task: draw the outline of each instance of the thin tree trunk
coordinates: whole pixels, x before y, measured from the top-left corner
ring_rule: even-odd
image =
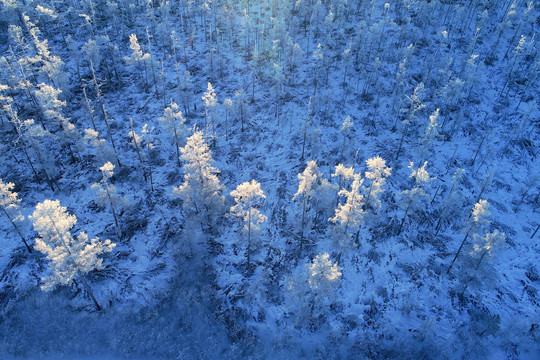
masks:
[[[251,246],[251,208],[250,206],[248,213],[248,238],[247,257],[247,266],[249,270],[250,264]]]
[[[300,257],[302,252],[303,247],[304,233],[305,222],[306,206],[306,198],[304,193],[302,218],[301,229],[300,249],[300,255],[299,253]]]
[[[21,238],[29,253],[32,253],[32,249],[30,247],[22,234],[19,229],[15,224],[13,220],[3,206],[1,206],[2,209],[7,218],[8,218],[15,229]]]
[[[117,229],[120,232],[119,224],[115,209],[114,204],[112,200],[112,198],[110,194],[107,182],[105,182],[105,186],[107,195],[111,206],[111,208]]]
[[[488,250],[484,251],[479,260],[475,268],[475,270],[479,270],[478,269],[484,257],[487,252],[487,251]]]
[[[400,224],[400,226],[398,230],[398,233],[396,234],[400,235],[401,234],[404,223],[407,217],[408,212],[410,208],[410,205],[409,205],[406,210],[403,218]]]
[[[470,230],[469,230],[461,243],[461,244],[456,253],[447,271],[447,274],[449,274],[460,252],[468,237],[470,232]]]
[[[97,310],[101,312],[102,308],[95,297],[93,292],[86,279],[84,275],[78,270],[78,274],[87,292],[91,298],[95,305]]]
[[[539,224],[531,236],[530,239],[532,239],[536,234],[540,228],[540,224]]]
[[[141,153],[140,152],[139,144],[138,144],[134,130],[132,118],[130,118],[130,125],[133,142],[135,146],[138,157],[142,167],[144,164]],[[148,182],[147,176],[145,171],[143,169],[143,173],[145,181],[146,182]]]

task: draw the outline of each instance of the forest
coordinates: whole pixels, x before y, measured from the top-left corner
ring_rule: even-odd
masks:
[[[540,191],[539,50],[540,8],[533,0],[0,0],[0,359],[40,359],[107,360],[190,359],[540,359]]]

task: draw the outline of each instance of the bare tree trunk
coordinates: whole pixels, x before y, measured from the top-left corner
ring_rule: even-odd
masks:
[[[15,224],[13,220],[3,206],[1,208],[6,216],[10,221],[13,226],[21,238],[29,253],[32,253],[32,249],[30,247],[22,234],[19,229]]]
[[[461,244],[456,253],[447,271],[447,274],[449,274],[460,252],[468,237],[470,232],[470,230],[469,230],[461,243]]]
[[[86,279],[84,275],[79,271],[78,272],[79,276],[82,283],[83,283],[84,287],[91,298],[95,305],[97,310],[101,312],[102,308],[95,297],[93,292]]]

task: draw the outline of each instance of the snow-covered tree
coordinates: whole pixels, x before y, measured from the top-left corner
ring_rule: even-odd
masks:
[[[61,128],[63,122],[67,121],[62,114],[63,109],[66,105],[66,101],[62,101],[58,98],[62,91],[44,83],[39,83],[39,89],[35,91],[35,96],[41,108],[44,117],[48,122],[53,124]]]
[[[183,145],[186,129],[184,124],[185,120],[182,113],[179,109],[178,105],[171,100],[170,106],[164,109],[164,115],[158,119],[160,123],[164,126],[167,131],[173,135],[173,142],[175,146],[177,156],[177,160],[179,167],[181,166],[180,161],[180,146]]]
[[[339,178],[338,179],[338,193],[343,189],[344,185],[348,180],[353,179],[354,173],[354,168],[352,167],[347,167],[342,164],[338,164],[340,165],[335,166],[335,172],[330,176]],[[336,203],[336,207],[339,203],[340,198],[339,194],[338,194]]]
[[[470,235],[474,236],[480,232],[492,222],[489,219],[490,214],[491,214],[489,209],[490,205],[487,200],[479,200],[474,206],[471,214],[471,218],[468,219],[466,227],[464,228],[465,236],[460,245],[446,273],[449,274],[466,241]]]
[[[184,107],[185,113],[189,113],[193,97],[193,90],[194,86],[191,74],[187,69],[183,73],[181,81],[179,78],[180,85],[178,86],[179,96]]]
[[[426,106],[423,103],[423,99],[425,92],[425,88],[422,82],[414,89],[413,95],[406,97],[409,101],[407,108],[399,110],[405,114],[405,118],[401,123],[401,132],[402,132],[398,149],[396,155],[396,161],[398,160],[402,147],[404,140],[408,133],[409,129],[411,125],[414,127],[417,117],[417,113]]]
[[[352,121],[350,116],[347,116],[343,122],[340,128],[339,132],[343,137],[342,150],[341,152],[346,161],[353,150],[352,148],[354,132],[354,125]]]
[[[99,132],[92,129],[87,129],[83,132],[85,132],[84,140],[93,147],[97,150],[96,157],[96,161],[101,164],[107,162],[113,161],[117,161],[115,154],[113,150],[106,142],[106,140],[99,137]]]
[[[129,64],[135,64],[139,71],[141,70],[141,67],[144,68],[146,87],[148,88],[149,86],[146,62],[147,58],[151,56],[150,55],[142,51],[137,38],[136,34],[131,34],[129,37],[131,53],[130,55],[123,58]]]
[[[145,181],[149,182],[150,187],[151,191],[154,191],[153,180],[153,176],[151,156],[151,151],[154,147],[152,143],[151,134],[153,128],[149,129],[148,124],[144,124],[140,135],[136,133],[133,125],[133,121],[130,117],[130,127],[129,136],[131,139],[131,143],[134,147],[136,151],[143,170]]]
[[[307,214],[312,208],[316,207],[316,200],[319,195],[319,191],[321,187],[325,186],[324,182],[328,183],[322,176],[317,166],[316,161],[312,160],[307,162],[307,166],[303,172],[298,174],[299,184],[297,191],[292,200],[301,199],[302,203],[302,215],[300,241],[300,253],[302,252],[305,233],[305,227],[307,219],[306,220]]]
[[[288,301],[288,309],[294,310],[293,314],[301,326],[302,325],[308,324],[322,316],[323,317],[327,315],[331,305],[334,303],[337,295],[337,290],[341,283],[342,277],[341,269],[336,262],[331,261],[329,253],[320,253],[311,262],[299,266],[288,279],[286,285],[286,297]]]
[[[327,72],[323,50],[321,44],[319,43],[316,49],[313,53],[312,58],[313,63],[312,64],[312,71],[311,76],[314,89],[314,96],[316,95],[321,83],[324,82],[325,75]]]
[[[20,213],[19,209],[19,205],[21,201],[18,197],[18,193],[12,191],[14,187],[14,183],[4,183],[0,178],[0,207],[5,216],[7,217],[18,234],[21,238],[28,252],[31,253],[32,251],[26,240],[22,234],[16,223],[24,220],[24,217]]]
[[[39,235],[35,240],[35,249],[45,254],[50,262],[50,268],[53,273],[42,279],[44,283],[41,287],[44,291],[49,291],[59,285],[67,285],[76,278],[80,279],[89,295],[92,299],[97,309],[101,311],[101,307],[95,297],[86,279],[86,274],[96,269],[101,269],[103,261],[99,255],[112,251],[115,246],[109,239],[103,242],[96,238],[90,240],[86,232],[80,232],[76,238],[70,232],[77,220],[75,216],[68,214],[65,207],[61,206],[58,200],[46,200],[38,205],[30,218],[33,223],[34,229]]]
[[[258,210],[261,205],[262,200],[266,198],[258,182],[252,179],[250,182],[245,182],[237,186],[237,188],[231,192],[231,196],[235,199],[236,204],[230,208],[231,214],[241,219],[243,226],[243,230],[247,238],[247,265],[250,266],[252,242],[253,234],[260,230],[260,225],[266,221],[267,217]]]
[[[115,166],[109,161],[99,168],[102,173],[102,180],[98,183],[92,184],[92,188],[97,190],[97,194],[98,196],[97,200],[100,205],[105,206],[110,206],[114,219],[117,230],[120,232],[118,217],[116,207],[120,204],[121,200],[116,191],[116,186],[111,183],[111,179],[114,174],[114,170]]]
[[[486,254],[487,254],[490,261],[492,261],[495,254],[499,249],[503,249],[509,246],[506,241],[506,233],[501,233],[497,230],[492,231],[494,232],[487,233],[483,236],[477,235],[479,234],[474,234],[474,239],[476,243],[474,245],[474,252],[481,254],[475,269],[478,269],[482,261]]]
[[[341,251],[358,245],[358,240],[360,229],[364,221],[365,212],[364,208],[364,197],[360,192],[364,179],[362,179],[360,174],[353,174],[351,187],[350,191],[343,187],[339,192],[338,195],[345,198],[344,203],[339,203],[335,211],[335,216],[328,220],[337,225],[337,230],[334,234],[336,242]]]
[[[452,185],[449,191],[449,194],[442,202],[439,209],[440,209],[439,219],[436,226],[435,231],[435,237],[441,228],[442,224],[449,221],[450,219],[454,219],[459,217],[462,211],[463,204],[465,200],[461,190],[459,186],[462,179],[465,173],[465,169],[458,168],[452,176]]]
[[[421,157],[424,159],[432,154],[433,142],[441,138],[440,131],[439,133],[440,127],[438,121],[439,113],[439,109],[435,109],[437,110],[429,117],[429,123],[427,124],[423,134],[419,142],[421,146],[420,153]]]
[[[22,124],[23,129],[21,132],[26,139],[28,144],[29,144],[38,160],[42,171],[48,184],[52,191],[54,191],[53,180],[59,174],[55,164],[55,158],[48,149],[50,145],[49,141],[53,136],[50,132],[44,129],[32,119],[27,119]]]
[[[386,178],[391,175],[391,168],[386,166],[386,161],[379,156],[366,160],[366,164],[368,169],[365,173],[365,177],[371,181],[367,192],[365,203],[367,207],[377,213],[381,208],[382,204],[380,197],[384,191],[383,187],[386,181]]]
[[[433,180],[425,169],[428,163],[426,160],[422,167],[415,168],[414,163],[411,161],[408,167],[412,171],[408,178],[412,178],[415,180],[415,184],[413,188],[409,190],[405,190],[400,192],[401,199],[400,206],[404,211],[404,215],[397,233],[400,234],[406,219],[408,215],[422,209],[429,199],[429,194],[425,191],[425,187],[429,186],[429,182]]]
[[[204,139],[202,131],[195,131],[193,135],[188,138],[186,144],[181,150],[181,158],[184,162],[184,183],[178,187],[173,188],[173,193],[179,196],[183,201],[184,210],[191,215],[196,214],[202,217],[209,217],[210,223],[213,223],[214,217],[219,215],[223,211],[224,199],[222,192],[223,188],[217,176],[219,170],[213,166],[213,161],[210,149]]]
[[[214,115],[215,109],[218,104],[218,101],[213,87],[209,81],[208,83],[207,90],[204,94],[202,98],[204,102],[205,114],[205,130],[208,137],[210,132],[212,132],[214,146],[216,141],[216,131]],[[209,132],[208,120],[210,123],[211,128]]]
[[[319,299],[332,297],[340,283],[342,273],[340,268],[337,263],[332,262],[328,253],[322,253],[324,254],[319,254],[314,258],[312,263],[307,266],[309,275],[308,282],[311,289],[315,296],[315,302]]]
[[[245,123],[248,121],[251,114],[247,95],[243,88],[239,88],[235,93],[235,98],[233,104],[234,112],[236,116],[240,118],[241,122],[241,131],[244,132],[245,127]]]

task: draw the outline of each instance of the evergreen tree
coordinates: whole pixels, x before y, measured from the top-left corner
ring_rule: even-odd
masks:
[[[92,299],[97,309],[101,311],[101,307],[96,299],[86,279],[86,274],[96,269],[101,269],[103,260],[97,256],[111,251],[116,246],[108,240],[101,242],[98,238],[90,239],[85,232],[81,232],[77,237],[73,237],[70,231],[77,221],[76,217],[67,213],[66,208],[60,205],[58,200],[47,200],[37,205],[31,218],[35,231],[40,235],[36,240],[35,248],[48,257],[52,274],[42,279],[44,283],[41,287],[44,291],[49,291],[60,285],[67,285],[76,278],[80,279],[89,295]]]
[[[384,191],[383,187],[386,181],[386,178],[391,175],[391,168],[386,166],[386,162],[379,156],[366,160],[366,164],[369,171],[365,171],[365,177],[371,181],[367,192],[365,203],[368,209],[372,209],[376,214],[381,208],[382,204],[380,197]]]
[[[345,198],[344,203],[339,203],[335,211],[335,216],[328,220],[337,225],[337,230],[334,234],[334,237],[340,250],[341,251],[358,245],[358,240],[360,229],[364,221],[365,210],[363,208],[365,204],[364,197],[360,192],[364,179],[362,179],[360,174],[353,174],[352,179],[353,179],[350,190],[343,188],[339,191],[338,195]]]
[[[204,139],[202,131],[195,131],[193,135],[188,138],[186,144],[181,150],[181,158],[184,162],[184,183],[178,187],[173,188],[173,193],[179,196],[183,201],[183,206],[188,215],[199,215],[202,219],[208,218],[211,226],[218,215],[222,212],[224,204],[224,198],[222,194],[223,187],[220,182],[217,176],[219,170],[213,166],[213,161],[210,149]]]
[[[320,253],[310,262],[298,267],[296,271],[288,278],[285,296],[288,300],[287,307],[298,321],[300,325],[311,324],[321,317],[327,316],[330,310],[331,306],[335,301],[337,296],[337,290],[341,283],[342,277],[342,270],[337,263],[332,261],[328,253]]]
[[[245,123],[248,122],[250,115],[250,110],[248,102],[247,95],[243,88],[239,88],[235,93],[235,98],[233,103],[234,111],[237,117],[239,117],[241,121],[241,130],[243,134],[245,127]]]
[[[435,230],[435,237],[441,228],[442,224],[447,222],[452,219],[458,218],[461,214],[463,205],[465,200],[461,190],[459,187],[461,181],[465,173],[464,169],[458,168],[452,176],[452,185],[449,191],[449,195],[445,198],[440,206],[439,217]]]
[[[486,254],[487,254],[491,262],[497,250],[502,249],[508,247],[508,244],[506,242],[506,237],[505,233],[501,233],[497,230],[490,233],[486,233],[483,237],[477,234],[474,234],[474,238],[476,242],[474,246],[474,251],[481,254],[475,269],[478,269],[482,261]]]
[[[183,145],[186,129],[184,124],[185,120],[183,117],[182,113],[179,109],[178,105],[171,100],[170,106],[164,109],[164,115],[158,119],[162,123],[166,130],[173,135],[173,142],[175,146],[177,157],[178,166],[181,167],[180,160],[180,146]]]
[[[405,221],[408,215],[422,209],[429,199],[429,194],[425,191],[425,187],[429,186],[429,182],[433,180],[425,169],[428,163],[427,161],[420,167],[415,170],[414,163],[411,161],[408,167],[412,171],[408,178],[414,178],[415,184],[412,189],[400,192],[401,199],[400,206],[405,212],[398,230],[398,236],[401,232]]]
[[[247,265],[249,269],[251,259],[252,243],[253,234],[260,230],[260,225],[266,221],[267,217],[259,211],[258,207],[260,207],[262,200],[266,198],[266,197],[260,187],[260,183],[256,182],[254,179],[249,182],[245,182],[239,185],[236,189],[231,192],[231,196],[235,199],[236,204],[230,208],[231,214],[240,218],[243,224],[243,230],[247,238]]]
[[[97,150],[96,157],[96,163],[101,164],[106,162],[115,161],[116,163],[116,158],[113,149],[107,144],[105,139],[99,138],[99,132],[91,129],[86,129],[85,132],[84,140],[93,147]]]
[[[317,166],[316,161],[312,160],[307,162],[307,166],[303,172],[298,174],[299,184],[297,191],[292,200],[295,200],[301,197],[302,203],[302,215],[300,241],[300,255],[302,251],[305,233],[305,227],[307,219],[308,213],[312,208],[316,206],[316,197],[320,195],[319,192],[320,188],[324,186],[323,183],[327,182],[322,176]]]
[[[215,91],[210,82],[208,82],[207,90],[202,98],[204,102],[205,112],[205,129],[206,135],[208,138],[210,131],[212,134],[213,144],[215,147],[216,141],[216,128],[215,124],[214,115],[215,109],[218,104],[217,98],[215,92]],[[208,121],[210,121],[210,126],[208,125]]]

